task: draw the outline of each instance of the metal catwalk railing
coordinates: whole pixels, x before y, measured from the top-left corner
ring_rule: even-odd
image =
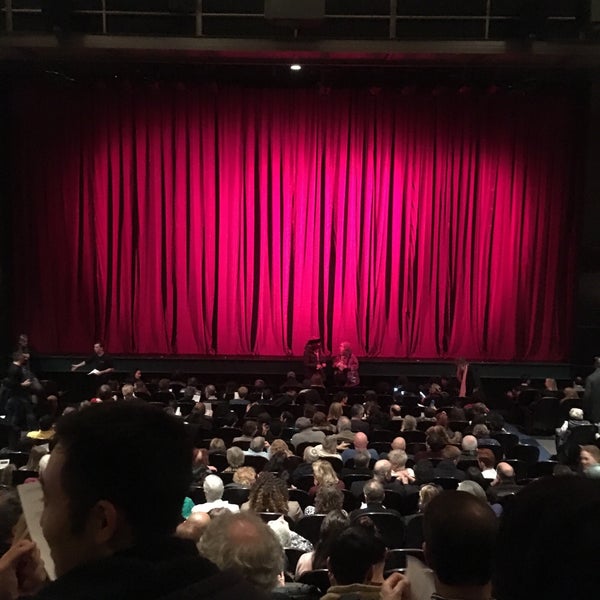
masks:
[[[457,39],[494,40],[516,37],[546,37],[554,39],[576,39],[586,21],[585,1],[559,0],[540,0],[536,2],[517,0],[462,0],[458,3],[447,0],[326,0],[324,19],[312,26],[280,26],[265,18],[263,0],[72,0],[73,12],[60,14],[61,0],[0,0],[0,27],[5,34],[42,32],[54,28],[66,28],[79,33],[113,35],[257,38],[368,39]],[[51,15],[43,5],[52,6]]]

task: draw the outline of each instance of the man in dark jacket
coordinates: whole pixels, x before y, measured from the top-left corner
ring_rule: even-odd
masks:
[[[182,423],[155,407],[130,402],[97,405],[61,418],[56,427],[57,442],[43,476],[44,508],[41,520],[42,530],[50,548],[57,579],[48,585],[34,586],[29,566],[34,560],[34,549],[22,547],[23,551],[0,559],[0,590],[11,592],[0,596],[1,600],[11,600],[23,592],[37,591],[36,600],[102,599],[121,600],[229,598],[257,598],[261,595],[234,573],[220,572],[216,566],[199,555],[193,542],[174,538],[173,533],[181,517],[181,508],[190,484],[192,449]]]
[[[585,416],[593,423],[600,423],[600,356],[594,358],[594,365],[595,369],[593,373],[589,375],[586,379],[584,397],[584,404]]]

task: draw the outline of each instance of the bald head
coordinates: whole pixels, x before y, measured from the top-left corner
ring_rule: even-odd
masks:
[[[393,450],[401,450],[406,451],[406,440],[402,437],[397,437],[392,441],[391,448]]]
[[[461,444],[462,450],[466,452],[470,452],[474,453],[477,449],[478,444],[475,436],[471,435],[466,435],[463,439]]]
[[[187,519],[177,527],[176,532],[177,537],[185,539],[189,539],[197,543],[202,536],[211,519],[207,513],[199,512],[193,512]]]
[[[389,460],[378,460],[375,464],[373,471],[374,477],[380,481],[389,481],[391,478],[391,472],[392,466]]]
[[[515,475],[513,467],[509,464],[504,462],[499,462],[496,468],[497,476],[497,481],[500,482],[505,481],[509,481],[513,480]]]
[[[356,450],[366,450],[368,445],[368,439],[366,435],[362,432],[356,432],[354,438],[354,446]]]

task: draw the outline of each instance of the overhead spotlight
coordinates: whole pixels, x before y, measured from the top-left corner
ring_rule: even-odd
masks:
[[[295,71],[300,71],[302,68],[303,67],[299,64],[295,63],[290,65],[290,70]]]

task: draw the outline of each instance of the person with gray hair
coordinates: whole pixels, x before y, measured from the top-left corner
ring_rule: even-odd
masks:
[[[406,464],[408,457],[404,450],[392,450],[388,455],[388,459],[391,464],[391,475],[404,484],[414,483],[415,479],[415,475],[412,468],[407,468]]]
[[[462,491],[470,494],[486,502],[487,502],[487,498],[486,494],[484,490],[480,484],[474,481],[470,480],[465,480],[458,483],[457,490]]]
[[[249,511],[236,514],[223,514],[211,520],[202,537],[199,544],[200,553],[223,570],[232,569],[240,574],[257,589],[269,592],[279,585],[284,566],[284,553],[281,544],[273,531],[257,516]]]
[[[242,453],[246,456],[260,456],[269,459],[269,456],[265,449],[265,438],[261,436],[255,436],[250,443],[249,449]]]
[[[338,443],[353,443],[355,434],[351,430],[351,421],[347,416],[343,416],[338,419],[336,427],[337,429],[337,434],[336,436]]]
[[[244,452],[238,446],[233,446],[228,449],[226,453],[227,461],[229,465],[223,472],[235,472],[236,470],[244,465]]]
[[[224,489],[224,484],[220,477],[211,474],[206,477],[204,481],[203,488],[206,499],[206,502],[196,505],[192,508],[192,513],[201,512],[208,513],[215,508],[224,508],[232,512],[239,512],[239,506],[235,504],[231,504],[227,501],[222,500]]]
[[[290,442],[296,449],[301,443],[322,444],[326,436],[324,432],[313,428],[311,420],[305,417],[299,417],[296,421],[295,425],[298,432],[293,435]]]
[[[461,443],[461,448],[462,450],[460,458],[463,459],[477,459],[477,449],[478,445],[477,438],[473,435],[465,435]]]
[[[394,510],[388,510],[383,504],[385,496],[385,489],[381,482],[376,479],[371,479],[365,483],[363,488],[364,500],[360,508],[355,510],[350,514],[350,518],[353,523],[357,518],[366,513],[375,512],[382,512],[391,513],[401,517],[400,513]]]
[[[585,425],[591,425],[590,421],[584,419],[584,414],[581,408],[574,407],[569,410],[568,417],[563,423],[560,428],[556,428],[556,435],[555,440],[558,458],[562,462],[574,462],[578,447],[572,447],[575,445],[569,443],[569,439],[576,428]]]

